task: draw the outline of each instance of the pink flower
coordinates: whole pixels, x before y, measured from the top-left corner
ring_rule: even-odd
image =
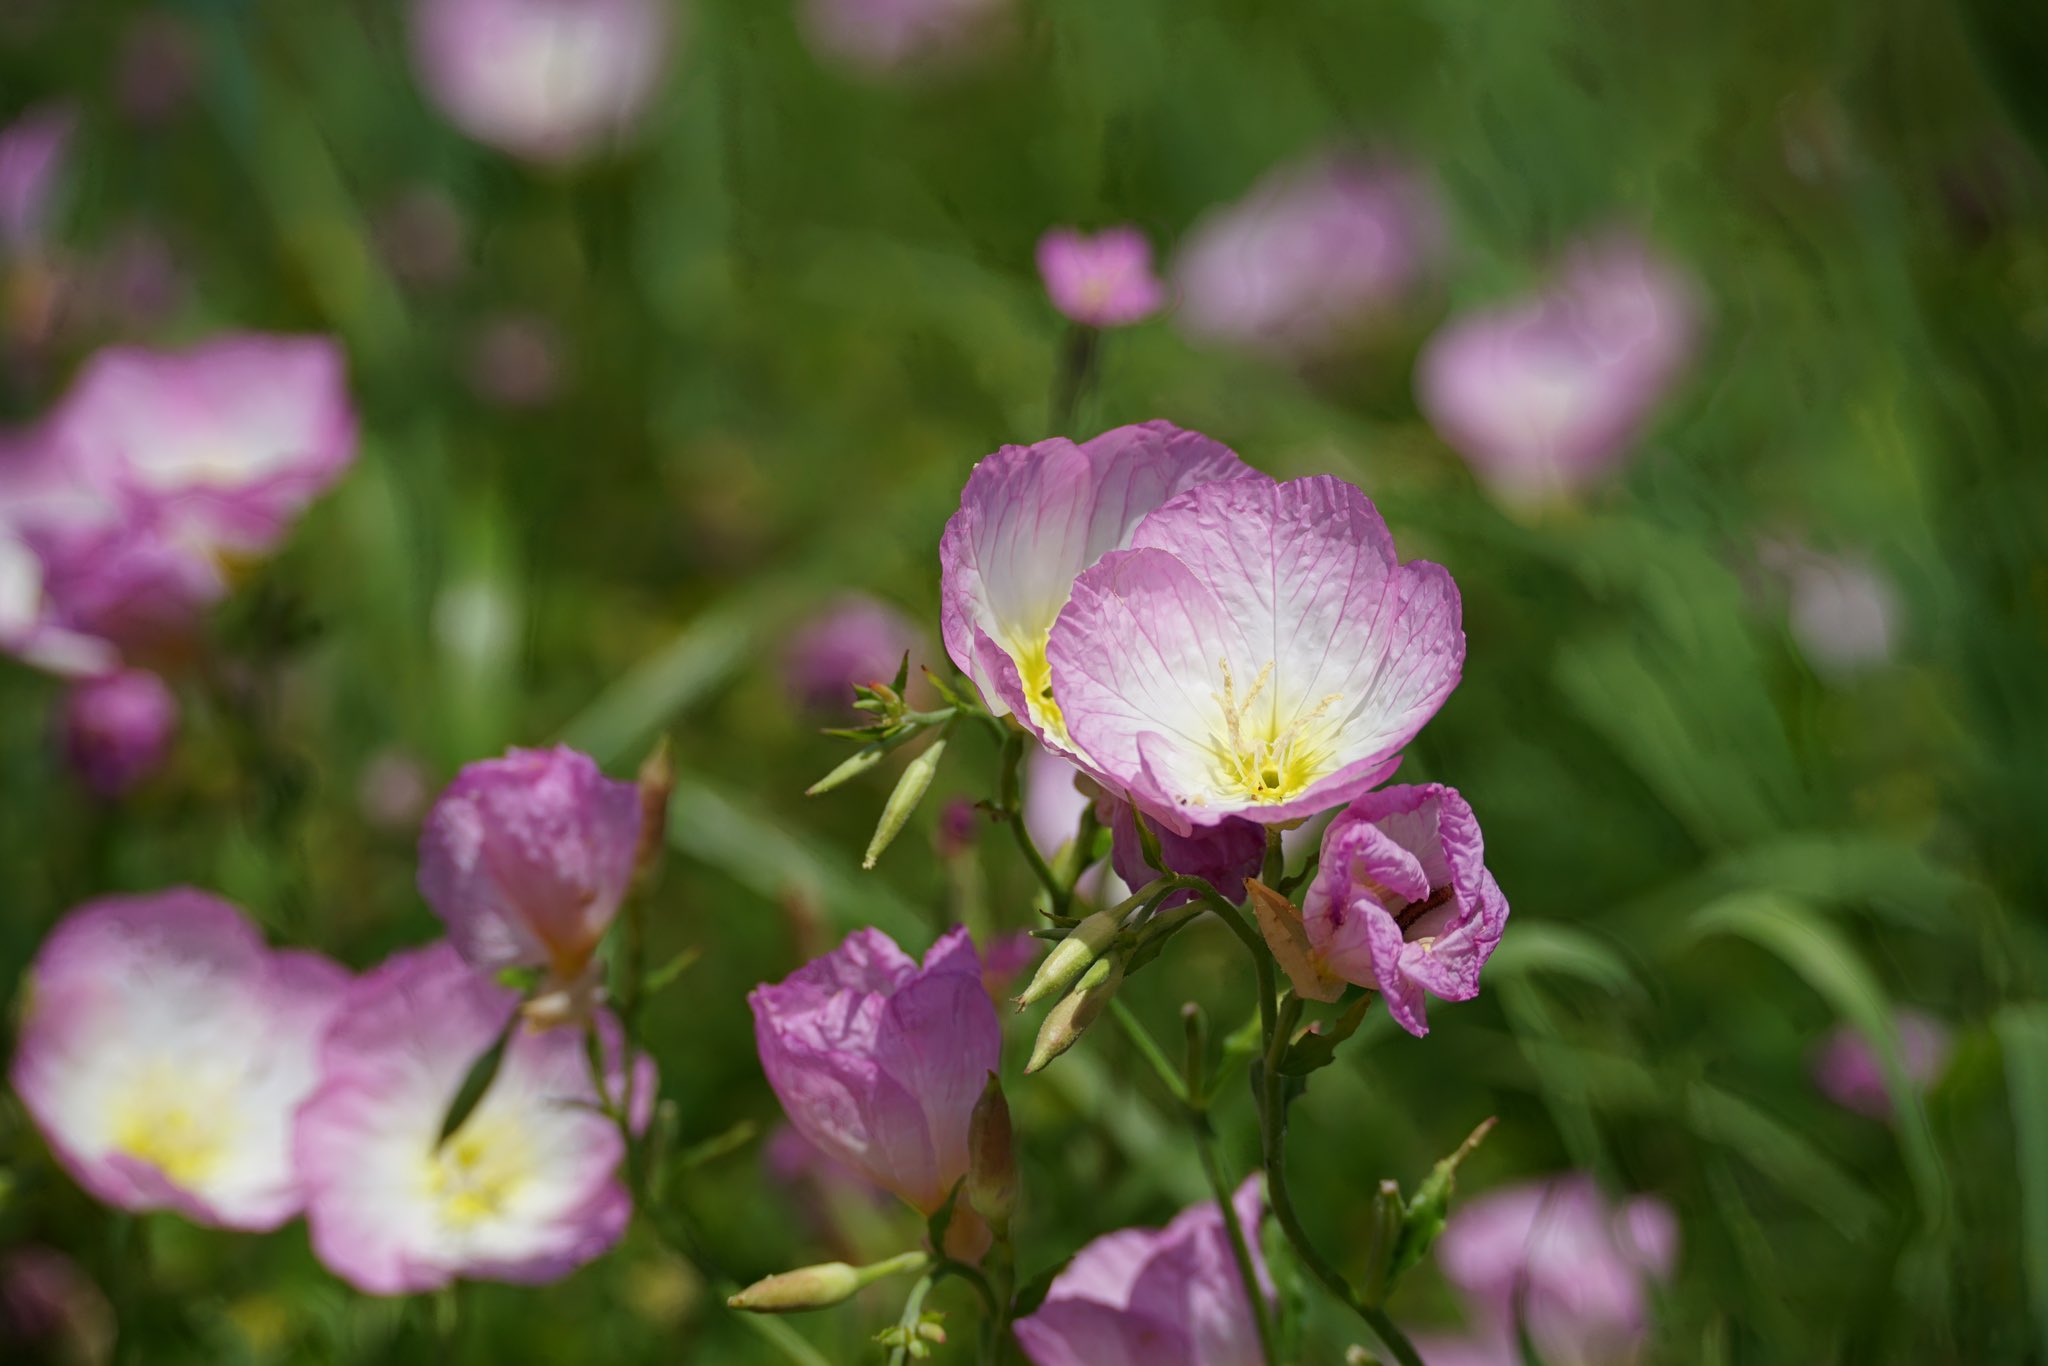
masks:
[[[76,121],[75,111],[67,105],[51,104],[34,108],[0,131],[0,247],[10,254],[41,246],[49,227],[50,210]]]
[[[346,388],[345,362],[338,345],[326,338],[243,334],[223,336],[178,353],[123,346],[105,348],[91,359],[45,427],[53,454],[94,497],[120,506],[176,546],[203,560],[260,555],[272,550],[304,508],[339,479],[356,455],[356,424]]]
[[[1006,33],[1013,0],[806,0],[800,13],[805,40],[820,58],[869,77],[903,77],[925,72],[941,72],[968,64],[996,45]]]
[[[1039,1310],[1015,1323],[1016,1337],[1035,1366],[1258,1366],[1263,1360],[1254,1319],[1219,1206],[1212,1202],[1188,1208],[1163,1229],[1126,1229],[1094,1240],[1079,1252],[1053,1282]],[[1268,1297],[1272,1292],[1258,1248],[1263,1204],[1256,1175],[1240,1186],[1232,1200]]]
[[[928,1214],[938,1209],[967,1168],[969,1118],[989,1072],[998,1068],[1001,1038],[995,1008],[983,983],[981,960],[965,930],[956,927],[934,944],[921,967],[878,930],[858,930],[829,955],[809,963],[780,984],[758,986],[749,996],[762,1065],[793,1126],[819,1149]]]
[[[640,798],[635,783],[607,779],[591,758],[559,745],[553,750],[510,749],[504,757],[467,764],[430,810],[420,841],[419,889],[466,960],[486,971],[519,964],[548,967],[560,983],[572,983],[582,974],[631,885],[642,826]]]
[[[1691,279],[1633,238],[1616,234],[1584,242],[1569,253],[1559,277],[1539,294],[1453,320],[1433,337],[1419,362],[1417,393],[1422,407],[1442,437],[1467,459],[1480,479],[1509,501],[1526,502],[1586,486],[1612,471],[1628,454],[1690,358],[1699,317]]]
[[[503,1032],[518,1004],[518,995],[470,969],[450,944],[398,953],[352,986],[320,1049],[320,1084],[298,1113],[293,1150],[307,1190],[307,1214],[314,1252],[336,1275],[369,1294],[405,1294],[440,1288],[459,1278],[538,1284],[558,1279],[613,1247],[628,1222],[632,1201],[616,1175],[625,1148],[616,1124],[602,1112],[580,1030],[512,1028],[497,1073],[459,1128],[437,1143],[444,1120],[472,1066]],[[644,1059],[635,1082],[635,1111],[651,1104],[655,1079]],[[596,1026],[615,1055],[617,1024],[601,1014]],[[605,1083],[616,1099],[620,1076]]]
[[[1780,574],[1786,586],[1788,626],[1795,641],[1817,672],[1832,680],[1844,680],[1888,662],[1897,651],[1904,615],[1898,592],[1891,579],[1867,559],[1854,555],[1826,555],[1792,544],[1766,546],[1763,555],[1766,565]]]
[[[1483,836],[1468,804],[1453,788],[1427,784],[1392,787],[1362,796],[1335,817],[1325,832],[1317,873],[1304,900],[1303,919],[1311,953],[1334,976],[1381,992],[1393,1019],[1413,1035],[1426,1035],[1425,995],[1449,1001],[1466,1001],[1478,995],[1481,969],[1500,939],[1508,914],[1508,904],[1484,862]]]
[[[866,594],[850,593],[839,596],[815,616],[796,627],[785,643],[781,663],[784,689],[799,706],[814,713],[847,713],[852,707],[855,685],[892,681],[907,652],[910,657],[911,677],[915,679],[926,655],[925,636],[903,612]]]
[[[1524,1325],[1542,1360],[1552,1366],[1625,1366],[1637,1359],[1649,1333],[1649,1282],[1668,1278],[1677,1258],[1678,1228],[1670,1208],[1654,1197],[1639,1197],[1611,1206],[1588,1177],[1575,1176],[1506,1189],[1467,1201],[1454,1211],[1437,1245],[1437,1257],[1446,1277],[1464,1294],[1481,1323],[1483,1342],[1504,1344],[1508,1350],[1495,1359],[1511,1364],[1516,1324]]]
[[[1836,1104],[1873,1119],[1889,1120],[1895,1110],[1878,1057],[1864,1037],[1852,1027],[1843,1026],[1830,1033],[1813,1058],[1813,1073],[1819,1089]],[[1950,1031],[1943,1022],[1918,1010],[1902,1009],[1893,1015],[1901,1062],[1909,1084],[1922,1092],[1940,1078],[1951,1051]]]
[[[942,538],[942,626],[946,648],[956,664],[973,678],[989,708],[998,715],[1013,714],[1054,747],[1065,747],[1066,727],[1052,695],[1047,640],[1081,573],[1111,550],[1128,544],[1140,521],[1172,497],[1203,483],[1256,474],[1224,446],[1204,436],[1158,421],[1111,430],[1079,446],[1061,437],[1027,447],[1006,446],[977,464]]]
[[[1448,571],[1430,562],[1400,563],[1391,536],[1370,500],[1352,485],[1326,476],[1276,484],[1262,477],[1204,484],[1166,502],[1135,525],[1126,550],[1112,550],[1079,576],[1046,646],[1052,697],[1078,759],[1165,828],[1183,834],[1239,816],[1265,824],[1287,823],[1354,799],[1390,775],[1403,748],[1456,686],[1465,656],[1458,593]]]
[[[1230,900],[1241,898],[1245,880],[1260,874],[1266,845],[1265,828],[1253,821],[1232,817],[1212,826],[1196,826],[1184,835],[1168,827],[1155,828],[1162,860],[1170,873],[1203,878]],[[1124,885],[1138,889],[1161,875],[1146,862],[1133,806],[1106,793],[1097,802],[1098,817],[1112,833],[1111,866]],[[1172,908],[1194,899],[1194,892],[1177,892],[1160,903],[1162,908]]]
[[[558,395],[563,385],[564,345],[558,329],[546,318],[531,314],[509,313],[488,320],[474,335],[468,370],[470,387],[486,402],[509,409],[527,409],[545,406]]]
[[[414,65],[428,98],[465,134],[508,153],[537,162],[559,164],[579,161],[638,124],[657,92],[669,59],[675,6],[667,0],[414,0],[411,16]]]
[[[1321,358],[1409,311],[1434,282],[1446,251],[1443,214],[1434,189],[1424,176],[1398,163],[1352,155],[1325,155],[1283,167],[1266,176],[1242,201],[1214,211],[1197,224],[1179,253],[1174,268],[1181,326],[1191,335],[1297,361]]]
[[[1133,324],[1159,311],[1165,301],[1165,287],[1153,272],[1151,246],[1138,228],[1125,226],[1105,230],[1091,237],[1066,227],[1049,230],[1037,243],[1037,266],[1053,305],[1072,321],[1099,329]]]
[[[104,1364],[112,1360],[115,1329],[113,1310],[105,1295],[73,1259],[48,1246],[25,1244],[0,1255],[0,1347],[14,1360]]]
[[[148,671],[129,669],[76,683],[65,698],[61,714],[61,734],[67,759],[89,789],[105,798],[119,797],[155,772],[167,757],[180,717],[176,697],[159,676]]]
[[[251,1230],[275,1229],[299,1211],[304,1197],[288,1141],[293,1113],[316,1084],[316,1046],[348,983],[347,972],[315,953],[270,951],[241,911],[208,893],[182,888],[144,895],[102,898],[72,911],[44,942],[32,967],[28,1011],[13,1064],[11,1083],[57,1158],[95,1199],[128,1211],[171,1209],[203,1224]]]

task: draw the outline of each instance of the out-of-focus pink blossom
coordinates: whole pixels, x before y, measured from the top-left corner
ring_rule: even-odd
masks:
[[[983,982],[983,963],[965,929],[955,929],[940,939],[920,966],[877,929],[858,930],[830,954],[803,967],[780,984],[763,984],[748,995],[763,1068],[793,1126],[820,1150],[927,1213],[937,1210],[967,1168],[969,1119],[989,1072],[998,1069],[1001,1039],[995,1007]]]
[[[1515,1345],[1519,1325],[1548,1366],[1629,1366],[1639,1360],[1648,1337],[1651,1284],[1669,1278],[1677,1258],[1680,1231],[1668,1205],[1651,1196],[1610,1204],[1589,1177],[1573,1176],[1510,1188],[1471,1199],[1454,1211],[1437,1245],[1437,1258],[1447,1279],[1463,1293],[1480,1329],[1475,1339],[1423,1356],[1426,1362],[1516,1363],[1522,1359]]]
[[[385,749],[371,756],[359,772],[356,790],[357,806],[366,822],[379,829],[390,832],[409,832],[415,830],[433,795],[426,766],[415,756],[398,749]]]
[[[1279,484],[1262,477],[1200,484],[1149,512],[1128,534],[1129,549],[1110,550],[1075,580],[1046,646],[1052,695],[1078,763],[1165,828],[1184,835],[1237,818],[1283,825],[1357,798],[1390,775],[1403,748],[1455,688],[1465,656],[1459,597],[1448,570],[1424,561],[1401,562],[1384,522],[1366,495],[1343,481],[1321,476]]]
[[[986,55],[1003,41],[1009,31],[1014,0],[804,0],[801,16],[805,40],[820,59],[866,77],[903,78],[954,71]]]
[[[50,1247],[26,1244],[0,1255],[0,1349],[10,1353],[10,1360],[68,1362],[75,1366],[100,1366],[111,1359],[116,1326],[111,1303],[73,1259]]]
[[[983,949],[983,982],[991,998],[999,1003],[1014,996],[1013,986],[1020,975],[1035,963],[1040,953],[1040,941],[1025,930],[994,935]]]
[[[143,670],[127,669],[75,683],[62,702],[60,731],[64,750],[71,767],[94,793],[105,798],[119,797],[155,772],[168,756],[180,716],[175,695],[157,674]]]
[[[1425,998],[1465,1001],[1478,995],[1481,970],[1501,937],[1509,912],[1506,900],[1485,863],[1480,828],[1468,804],[1453,788],[1428,784],[1392,787],[1360,797],[1334,818],[1325,832],[1317,874],[1303,902],[1303,920],[1310,950],[1322,967],[1339,978],[1380,991],[1394,1020],[1417,1037],[1426,1034]]]
[[[251,923],[229,903],[190,888],[103,899],[73,910],[43,944],[32,967],[28,1011],[10,1074],[13,1087],[60,1162],[87,1191],[106,1204],[131,1211],[170,1209],[205,1225],[255,1230],[276,1228],[302,1208],[302,1178],[289,1150],[291,1117],[316,1084],[316,1046],[349,981],[346,971],[314,953],[270,951]]]
[[[509,409],[541,408],[558,396],[564,380],[564,346],[558,329],[549,321],[536,315],[514,313],[499,316],[485,322],[474,335],[467,373],[472,389],[486,401]]]
[[[447,286],[460,276],[465,264],[468,228],[460,208],[451,196],[437,186],[422,184],[405,190],[378,212],[373,232],[382,257],[394,276],[406,285],[421,289]]]
[[[467,764],[436,802],[421,835],[418,882],[422,896],[448,927],[451,940],[471,963],[487,971],[518,964],[547,967],[561,986],[575,982],[582,974],[631,885],[644,818],[636,784],[606,778],[591,758],[564,746],[549,750],[512,749],[504,757]]]
[[[1097,328],[1123,327],[1158,313],[1165,302],[1165,287],[1153,271],[1151,246],[1138,228],[1127,226],[1107,229],[1091,236],[1063,227],[1048,231],[1038,242],[1035,260],[1053,306],[1074,322]]]
[[[1505,500],[1523,504],[1584,487],[1607,475],[1627,457],[1691,358],[1699,325],[1698,290],[1688,275],[1631,235],[1612,233],[1583,242],[1569,252],[1555,280],[1537,294],[1454,319],[1432,338],[1419,363],[1416,394],[1437,432],[1470,463],[1479,478]]]
[[[865,594],[845,593],[792,630],[781,653],[782,684],[793,702],[804,710],[819,714],[841,714],[850,710],[856,685],[892,682],[907,652],[913,680],[917,679],[927,651],[925,634],[901,610]]]
[[[1903,624],[1903,608],[1893,581],[1868,559],[1855,555],[1828,555],[1791,542],[1771,542],[1760,548],[1758,559],[1784,583],[1788,626],[1795,641],[1815,670],[1833,680],[1847,679],[1890,661],[1896,653]]]
[[[132,19],[123,33],[115,74],[116,97],[122,112],[132,121],[146,125],[162,124],[172,118],[185,106],[199,85],[202,51],[196,36],[183,19],[163,10],[149,10]]]
[[[39,105],[0,131],[0,247],[13,254],[41,245],[48,230],[51,209],[76,121],[75,111],[65,104]]]
[[[1881,1120],[1893,1117],[1894,1107],[1877,1054],[1860,1032],[1845,1024],[1832,1032],[1813,1056],[1813,1071],[1817,1086],[1833,1102],[1868,1117]],[[1918,1010],[1900,1009],[1893,1017],[1901,1063],[1908,1083],[1917,1090],[1925,1090],[1941,1077],[1951,1051],[1951,1034],[1944,1022]]]
[[[1211,1202],[1186,1209],[1163,1229],[1128,1228],[1096,1239],[1081,1250],[1053,1282],[1038,1310],[1015,1323],[1015,1336],[1035,1366],[1259,1366],[1264,1361],[1254,1315],[1218,1204]],[[1263,1292],[1270,1298],[1272,1290],[1259,1249],[1263,1204],[1256,1175],[1237,1190],[1232,1203],[1248,1242]]]
[[[581,160],[628,133],[641,121],[658,90],[669,60],[678,5],[672,0],[413,0],[411,21],[414,64],[426,94],[457,127],[476,140],[535,162],[561,164]]]
[[[1434,288],[1446,253],[1444,216],[1434,187],[1422,173],[1399,162],[1353,154],[1320,155],[1273,171],[1241,201],[1213,211],[1197,224],[1175,259],[1180,325],[1191,335],[1297,362],[1321,358],[1400,319]]]
[[[537,1284],[557,1280],[610,1249],[627,1227],[632,1202],[616,1174],[625,1149],[617,1125],[601,1110],[583,1035],[579,1030],[506,1028],[519,997],[471,968],[451,946],[444,943],[398,954],[353,984],[321,1046],[319,1085],[297,1114],[293,1151],[307,1194],[307,1213],[314,1252],[335,1274],[367,1293],[393,1295],[435,1290],[459,1278]],[[497,1071],[473,1111],[443,1140],[441,1128],[473,1065],[502,1033],[507,1044]],[[601,1012],[594,1023],[614,1066],[606,1088],[618,1096],[623,1082],[616,1022]],[[635,1111],[649,1108],[655,1087],[651,1065],[642,1058],[634,1082]]]

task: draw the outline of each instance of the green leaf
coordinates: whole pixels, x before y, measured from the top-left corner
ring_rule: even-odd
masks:
[[[1291,1044],[1281,1062],[1279,1070],[1283,1075],[1305,1076],[1330,1064],[1334,1059],[1337,1047],[1355,1033],[1365,1018],[1374,998],[1373,993],[1361,993],[1336,1021],[1325,1024],[1322,1028],[1305,1034]]]
[[[520,1014],[514,1009],[494,1041],[473,1063],[444,1115],[436,1142],[437,1149],[458,1131],[487,1093],[500,1068],[513,1031],[520,1025]]]
[[[1928,1231],[1945,1239],[1948,1231],[1949,1199],[1947,1176],[1917,1087],[1908,1077],[1900,1053],[1892,1004],[1864,963],[1835,927],[1803,903],[1764,891],[1727,896],[1697,912],[1687,927],[1694,938],[1720,933],[1745,938],[1777,956],[1802,977],[1869,1044],[1879,1060],[1896,1119],[1896,1131]]]
[[[2027,1288],[2041,1354],[2048,1358],[2048,1004],[2030,1003],[2005,1007],[1993,1018],[1993,1028],[2002,1046],[2017,1149],[2022,1232]]]
[[[1490,977],[1547,973],[1576,978],[1616,995],[1639,989],[1634,972],[1618,951],[1594,933],[1573,926],[1539,921],[1516,926],[1513,933],[1505,935],[1487,965]]]

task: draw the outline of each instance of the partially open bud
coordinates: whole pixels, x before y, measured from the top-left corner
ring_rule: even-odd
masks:
[[[1114,937],[1127,910],[1126,905],[1095,912],[1083,920],[1054,946],[1025,990],[1015,999],[1020,1012],[1042,999],[1064,991],[1093,964]]]
[[[640,765],[636,780],[641,816],[641,824],[635,858],[634,881],[645,885],[659,869],[667,837],[667,813],[675,782],[675,771],[669,737],[663,734]]]
[[[983,1092],[972,1113],[969,1132],[970,1164],[964,1193],[971,1209],[1000,1237],[1006,1234],[1019,1189],[1012,1125],[1007,1103],[996,1074],[990,1071]]]
[[[1048,1014],[1040,1029],[1025,1073],[1036,1073],[1073,1045],[1101,1013],[1120,985],[1124,970],[1121,960],[1113,957],[1097,960],[1070,994],[1061,1000]]]
[[[785,1313],[827,1308],[843,1302],[866,1285],[899,1272],[923,1269],[930,1260],[927,1253],[917,1250],[861,1268],[841,1262],[824,1263],[765,1277],[728,1298],[727,1307],[754,1312]]]

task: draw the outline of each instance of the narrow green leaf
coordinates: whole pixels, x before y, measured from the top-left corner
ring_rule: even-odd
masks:
[[[1547,973],[1576,978],[1615,994],[1638,989],[1634,972],[1618,952],[1600,937],[1586,930],[1563,924],[1533,922],[1516,927],[1514,934],[1505,936],[1488,963],[1488,972],[1493,976]]]
[[[2048,1004],[2032,1003],[2004,1007],[1995,1017],[1992,1024],[2002,1046],[2018,1156],[2022,1232],[2027,1285],[2040,1352],[2048,1358]]]
[[[490,1046],[473,1063],[445,1114],[436,1141],[437,1149],[458,1131],[487,1093],[501,1066],[512,1032],[519,1026],[520,1016],[516,1010],[509,1014],[506,1023]]]

